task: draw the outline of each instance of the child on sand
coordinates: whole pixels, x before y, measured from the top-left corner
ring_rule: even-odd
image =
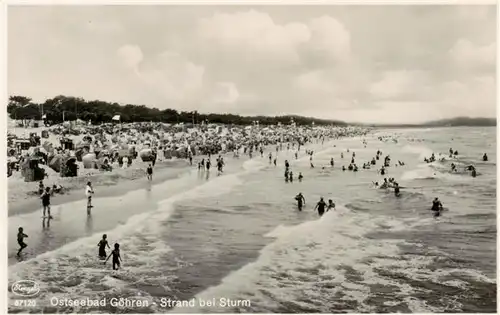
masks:
[[[109,249],[110,247],[107,240],[107,236],[108,235],[104,234],[101,241],[99,242],[97,246],[99,247],[99,256],[101,259],[105,259],[107,255],[106,252],[106,245]]]
[[[22,250],[27,247],[27,244],[24,243],[24,238],[25,238],[29,237],[27,235],[23,233],[23,228],[21,227],[19,227],[17,236],[18,244],[19,244],[21,248],[19,250],[17,254],[18,256],[20,255]]]
[[[112,259],[113,266],[113,270],[118,270],[120,267],[121,257],[120,255],[119,244],[117,243],[114,244],[114,249],[108,257],[104,263],[106,263],[109,259],[112,255],[113,257],[113,261]]]

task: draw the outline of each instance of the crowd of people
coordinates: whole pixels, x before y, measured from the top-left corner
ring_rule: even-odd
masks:
[[[185,135],[179,138],[177,143],[184,143],[186,151],[184,157],[191,166],[196,156],[196,166],[200,172],[206,172],[208,177],[212,164],[212,156],[217,156],[215,162],[218,176],[223,174],[226,163],[223,156],[224,153],[233,152],[233,157],[237,159],[242,153],[252,160],[256,152],[261,159],[267,157],[270,165],[278,166],[278,152],[285,149],[294,151],[294,158],[298,159],[302,148],[311,143],[323,143],[327,140],[338,139],[344,136],[362,136],[367,134],[369,130],[358,128],[336,128],[321,127],[317,128],[275,128],[270,133],[271,128],[245,129],[241,134],[233,131],[211,133],[209,138],[204,135]],[[404,167],[405,163],[399,160],[391,165],[391,157],[378,149],[372,158],[367,161],[362,162],[362,169],[366,171],[371,169],[381,162],[381,166],[375,171],[381,178],[381,182],[377,181],[373,182],[373,187],[386,190],[393,189],[395,198],[401,197],[401,187],[394,177],[387,177],[387,169],[392,166],[397,167]],[[121,261],[119,243],[115,244],[111,253],[108,257],[105,250],[110,247],[107,241],[107,235],[103,235],[102,239],[98,244],[98,257],[106,261],[112,256],[113,269],[118,269]],[[39,194],[42,202],[43,220],[48,220],[52,219],[50,208],[51,197],[62,187],[45,187],[40,181]],[[342,171],[358,172],[360,169],[356,160],[356,153],[347,149],[340,152],[340,159],[343,160],[345,154],[351,154],[348,166],[342,165]],[[336,210],[335,200],[330,199],[326,203],[323,196],[314,207],[320,217],[329,211]],[[92,201],[94,189],[90,180],[85,187],[85,194],[87,201],[87,214],[91,215]],[[288,160],[284,160],[284,178],[286,183],[293,183],[295,177]],[[444,209],[440,199],[436,198],[432,202],[431,210],[435,217],[439,217]],[[18,256],[27,245],[24,240],[27,236],[21,227],[18,234],[18,242],[20,246]],[[302,211],[306,203],[304,195],[300,192],[295,197],[298,210]],[[148,181],[152,181],[153,175],[154,163],[150,162],[144,170]],[[314,150],[306,149],[302,151],[309,157],[310,167],[315,168],[313,161]],[[437,161],[434,152],[430,157],[423,160],[428,163]],[[450,149],[450,157],[455,159],[458,155],[458,151]],[[333,156],[329,161],[329,167],[334,168],[336,164]],[[465,169],[472,171],[475,178],[475,168],[472,165]],[[300,183],[304,177],[300,171],[297,178]],[[457,163],[452,162],[452,171],[456,171]],[[159,149],[161,143],[157,141],[155,149]],[[485,153],[482,160],[487,162],[488,158]],[[385,142],[390,141],[386,138],[378,139]],[[368,144],[366,140],[362,140],[364,147]],[[205,145],[204,149],[199,150],[201,144]],[[210,149],[206,150],[208,144]],[[325,169],[328,165],[321,167]],[[270,151],[267,155],[266,150]],[[202,143],[200,139],[204,139]]]

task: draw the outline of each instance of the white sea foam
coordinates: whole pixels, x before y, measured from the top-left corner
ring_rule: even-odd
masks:
[[[163,256],[171,250],[169,246],[157,236],[161,233],[162,224],[172,213],[175,203],[184,200],[211,197],[228,193],[237,185],[242,184],[237,174],[232,174],[215,178],[202,185],[159,202],[157,210],[136,215],[128,219],[126,223],[104,233],[97,233],[89,237],[81,238],[52,251],[46,252],[26,261],[18,263],[9,267],[9,277],[10,283],[20,280],[36,278],[44,294],[52,294],[63,291],[66,297],[75,297],[89,294],[93,291],[113,291],[127,283],[141,282],[166,284],[170,281],[168,276],[151,272],[150,266],[162,263]],[[103,271],[102,261],[97,261],[97,249],[96,245],[102,234],[107,234],[111,247],[115,241],[119,242],[122,253],[124,272],[120,272],[120,277],[125,277],[124,282],[110,278]]]

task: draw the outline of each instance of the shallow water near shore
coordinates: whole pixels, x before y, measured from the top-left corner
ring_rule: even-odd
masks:
[[[214,169],[208,181],[204,172],[193,171],[178,179],[131,192],[123,196],[97,199],[89,230],[82,200],[61,206],[49,228],[42,226],[40,215],[29,214],[9,217],[9,236],[18,225],[24,226],[27,234],[44,235],[38,239],[29,239],[26,260],[22,262],[12,261],[9,270],[9,283],[24,279],[35,280],[42,287],[36,308],[15,307],[12,302],[14,295],[10,293],[10,312],[166,312],[336,312],[496,312],[496,128],[442,128],[433,130],[399,130],[381,131],[378,135],[398,135],[398,142],[381,142],[374,136],[368,136],[366,149],[359,138],[337,140],[330,144],[313,144],[315,168],[310,168],[309,159],[302,150],[298,160],[285,148],[279,152],[277,168],[268,162],[267,153],[248,161],[228,159],[225,175],[216,177]],[[399,160],[406,162],[404,167],[390,166],[388,176],[396,178],[403,187],[401,198],[395,198],[394,193],[373,188],[371,183],[382,179],[375,169],[341,172],[341,165],[348,165],[352,153],[345,153],[347,148],[355,152],[358,165],[370,160],[378,149],[391,156],[393,164]],[[95,307],[53,306],[49,301],[53,298],[139,298],[148,302],[146,307],[119,309],[110,305]],[[111,243],[120,242],[124,269],[115,273],[97,259],[97,243],[104,232]],[[468,164],[476,164],[479,176],[473,179],[466,171],[455,175],[449,171],[451,161],[424,164],[423,157],[440,152],[446,154],[450,146],[460,152],[456,162],[461,170]],[[312,209],[321,196],[335,201],[337,207],[320,218]],[[450,210],[437,220],[429,212],[431,200],[437,195]],[[305,180],[285,184],[283,160],[288,159],[295,177],[302,171]],[[187,300],[197,298],[194,307],[173,307],[165,305],[164,300]],[[306,208],[297,212],[294,197],[300,191],[306,197]],[[15,240],[9,239],[9,253],[16,250]],[[203,306],[198,302],[216,300],[215,306]],[[489,154],[489,163],[480,160],[484,152]],[[331,157],[335,158],[335,168],[328,166]]]

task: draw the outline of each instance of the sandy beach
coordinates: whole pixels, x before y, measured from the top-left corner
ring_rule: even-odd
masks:
[[[87,182],[91,181],[99,196],[110,196],[122,194],[137,187],[146,181],[146,171],[147,163],[140,162],[135,165],[126,169],[117,169],[112,172],[107,173],[97,172],[90,172],[87,176],[83,175],[76,177],[59,177],[57,172],[43,181],[48,185],[59,184],[64,187],[64,193],[55,195],[50,202],[54,205],[78,200],[84,198],[84,188]],[[38,182],[24,182],[23,178],[16,177],[8,179],[8,192],[9,216],[33,211],[41,207],[41,202],[38,193]],[[153,178],[153,183],[157,183],[177,177],[184,172],[188,172],[192,168],[186,160],[159,161],[155,166],[155,170]]]

